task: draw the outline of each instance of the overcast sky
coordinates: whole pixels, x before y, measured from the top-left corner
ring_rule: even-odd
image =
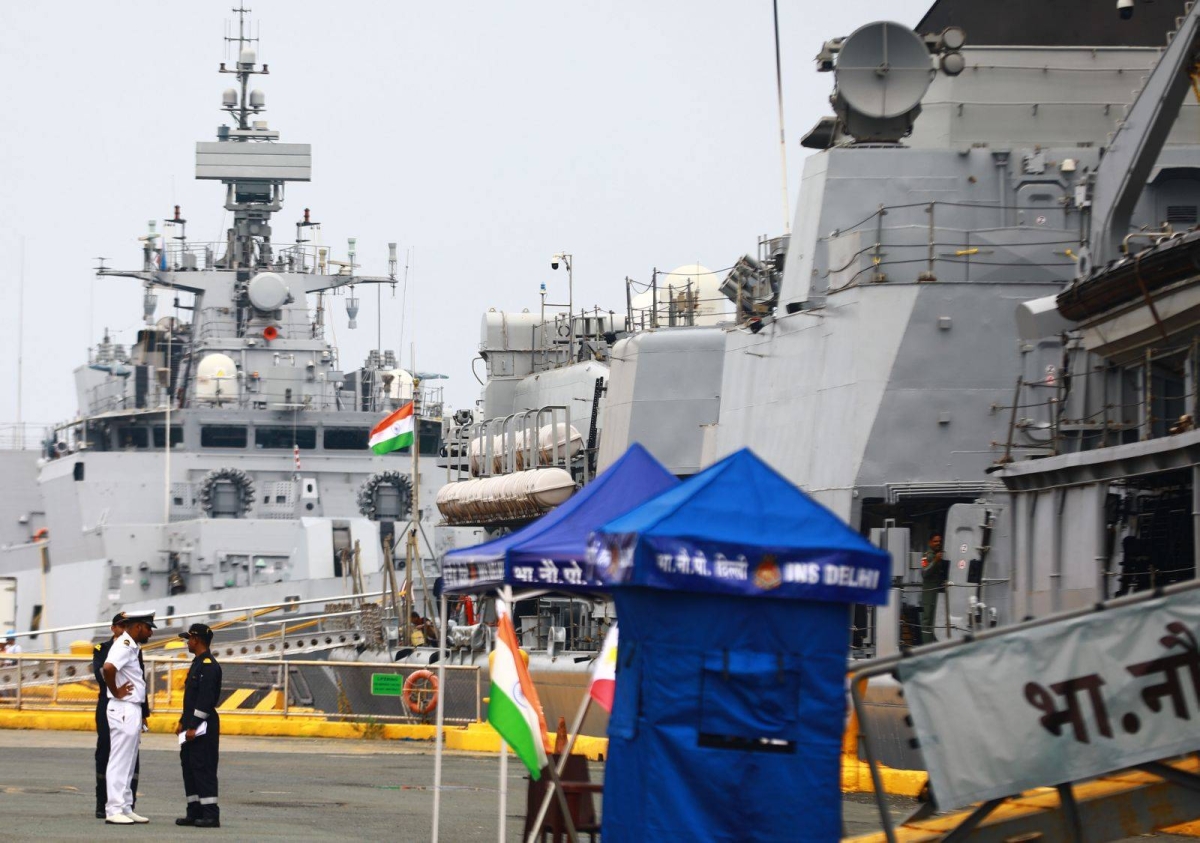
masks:
[[[652,271],[697,261],[718,270],[754,249],[758,235],[783,232],[771,0],[620,0],[616,2],[319,2],[246,0],[262,36],[259,54],[272,73],[256,82],[267,95],[268,119],[283,141],[313,144],[314,182],[290,186],[285,207],[275,218],[275,240],[290,243],[305,206],[323,226],[323,239],[341,258],[347,237],[355,236],[364,273],[385,274],[388,240],[412,254],[404,353],[415,339],[418,369],[447,374],[447,399],[456,406],[471,406],[479,393],[471,371],[484,310],[537,308],[539,283],[565,297],[566,273],[550,271],[549,256],[560,249],[575,253],[575,304],[624,311],[624,276],[646,282]],[[139,234],[181,204],[193,240],[218,240],[224,216],[220,183],[194,181],[194,143],[214,139],[220,96],[231,77],[217,75],[231,2],[0,2],[0,71],[6,83],[0,138],[0,345],[8,363],[0,387],[0,423],[17,418],[19,243],[25,241],[23,419],[39,423],[67,419],[77,411],[72,373],[106,326],[128,344],[141,323],[141,289],[130,279],[93,280],[96,255],[122,268],[140,268]],[[799,140],[828,109],[832,75],[815,73],[812,59],[822,42],[878,18],[916,24],[930,0],[779,0],[791,206],[794,212],[802,162]],[[356,368],[376,342],[374,293],[363,290],[358,330],[347,330],[343,301],[335,301],[333,324],[344,370]],[[383,293],[383,348],[401,349],[401,294]],[[167,315],[170,296],[162,293],[158,315]]]

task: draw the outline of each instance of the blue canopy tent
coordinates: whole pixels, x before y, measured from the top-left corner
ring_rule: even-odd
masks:
[[[518,531],[476,546],[446,553],[442,568],[445,591],[453,593],[486,591],[505,586],[562,591],[602,591],[602,585],[588,562],[587,546],[589,535],[600,525],[679,483],[677,479],[644,448],[635,442],[622,457],[583,489],[552,511]]]
[[[446,594],[500,590],[511,605],[513,586],[523,589],[517,599],[549,591],[592,592],[604,589],[588,561],[588,539],[595,528],[681,482],[640,445],[634,443],[623,456],[571,498],[547,514],[518,531],[480,545],[447,552],[442,565],[443,588],[441,596],[441,642],[446,640]],[[438,700],[434,806],[435,829],[440,808],[443,701],[440,694]],[[501,748],[500,801],[501,829],[507,809],[507,753]],[[444,682],[444,659],[439,658],[439,685]],[[583,713],[582,707],[572,731],[577,733]]]
[[[751,453],[744,449],[598,529],[589,546],[598,576],[612,591],[621,628],[615,703],[610,719],[602,834],[607,841],[671,839],[718,841],[832,841],[840,837],[840,750],[845,717],[844,681],[849,645],[849,603],[886,603],[891,559]]]

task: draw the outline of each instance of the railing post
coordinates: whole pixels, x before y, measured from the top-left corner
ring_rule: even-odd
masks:
[[[17,680],[17,685],[16,706],[18,711],[22,709],[23,671],[23,654],[16,654]]]
[[[280,659],[280,663],[282,675],[282,711],[285,718],[288,716],[289,704],[289,676],[288,667],[281,654]]]
[[[54,704],[58,705],[59,676],[60,676],[60,662],[57,658],[52,661],[53,667],[53,686],[52,699]]]
[[[482,722],[482,711],[481,668],[477,664],[475,667],[475,691],[476,713],[475,722]]]

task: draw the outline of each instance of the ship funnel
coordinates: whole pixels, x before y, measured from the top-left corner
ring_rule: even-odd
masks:
[[[348,318],[348,328],[353,329],[357,328],[356,320],[359,310],[359,299],[352,294],[347,297],[345,304]]]

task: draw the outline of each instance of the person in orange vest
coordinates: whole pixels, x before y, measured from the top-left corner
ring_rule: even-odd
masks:
[[[929,540],[928,548],[921,562],[922,585],[921,606],[921,644],[934,643],[937,639],[934,633],[935,620],[939,593],[944,591],[948,576],[948,563],[942,551],[942,536],[936,534]]]

